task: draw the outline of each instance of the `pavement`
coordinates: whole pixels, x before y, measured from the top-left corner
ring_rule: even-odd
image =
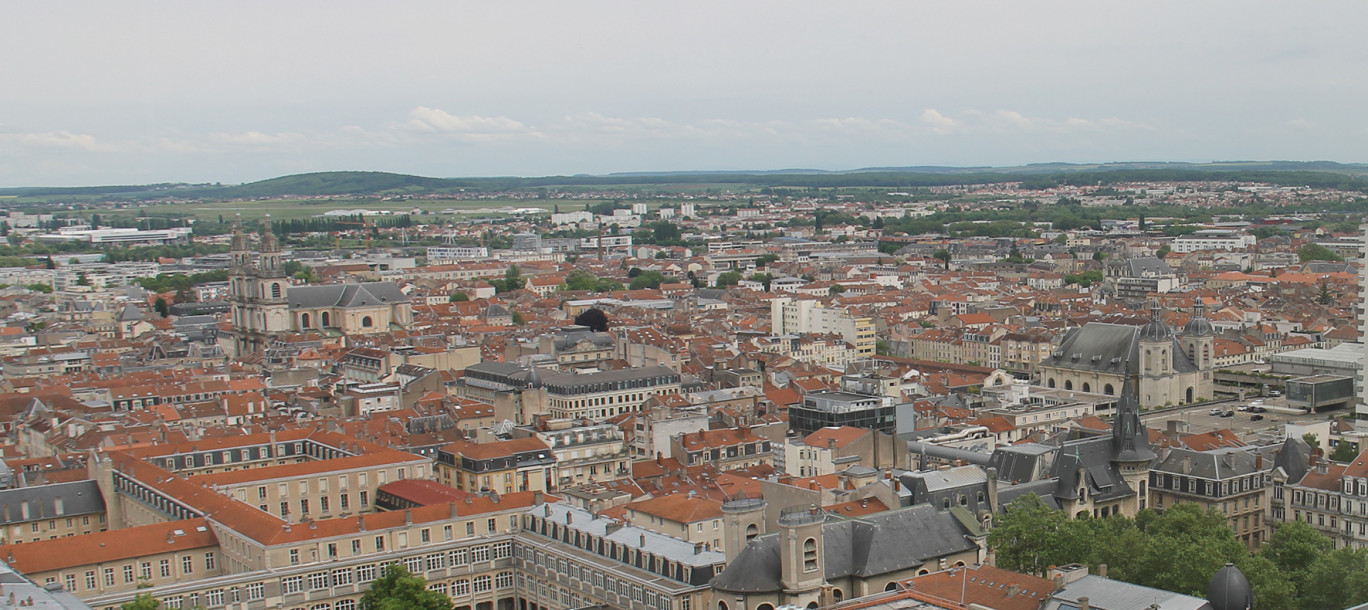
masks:
[[[1289,409],[1280,398],[1265,398],[1263,405],[1266,410],[1261,421],[1254,421],[1250,418],[1256,414],[1235,410],[1242,405],[1247,406],[1256,399],[1251,398],[1247,400],[1197,404],[1159,413],[1146,415],[1142,414],[1141,420],[1146,426],[1157,429],[1167,429],[1167,422],[1173,420],[1187,422],[1187,432],[1197,434],[1226,429],[1231,429],[1241,436],[1252,435],[1262,432],[1279,430],[1289,421],[1309,418],[1299,409]],[[1214,408],[1219,408],[1223,411],[1232,410],[1236,411],[1232,417],[1223,417],[1209,414]],[[1324,416],[1314,415],[1310,417],[1319,419]]]

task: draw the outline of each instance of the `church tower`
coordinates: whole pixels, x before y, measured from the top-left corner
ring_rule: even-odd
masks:
[[[291,330],[287,296],[288,284],[283,267],[279,242],[270,229],[270,217],[264,218],[264,227],[260,242],[260,251],[256,255],[251,251],[248,239],[242,228],[240,218],[235,222],[230,249],[232,264],[230,275],[230,302],[233,321],[234,347],[238,358],[262,351],[268,346],[272,336]]]
[[[825,514],[817,505],[805,510],[796,508],[786,509],[778,518],[781,540],[781,582],[786,603],[801,606],[812,604],[819,605],[826,603],[822,598],[825,584],[824,531]]]
[[[729,565],[753,539],[766,532],[765,509],[768,503],[762,498],[740,498],[727,501],[720,507],[723,515],[725,537],[724,542],[727,561]]]
[[[1210,379],[1210,373],[1213,368],[1214,337],[1215,333],[1213,325],[1205,317],[1205,305],[1199,295],[1193,305],[1193,316],[1185,326],[1182,333],[1182,341],[1184,348],[1193,364],[1203,371],[1206,379]]]
[[[1129,375],[1124,383],[1119,397],[1116,416],[1113,421],[1112,440],[1112,460],[1120,472],[1122,477],[1136,493],[1133,499],[1127,501],[1121,508],[1124,515],[1133,516],[1147,506],[1147,490],[1149,464],[1158,457],[1149,444],[1148,432],[1140,420],[1139,411],[1140,404],[1137,392],[1137,384]]]
[[[1172,329],[1162,321],[1162,310],[1157,299],[1150,302],[1151,316],[1149,322],[1141,326],[1137,334],[1138,352],[1140,357],[1139,380],[1135,388],[1139,400],[1143,400],[1143,404],[1154,405],[1177,404],[1180,398],[1175,396],[1172,382],[1175,368],[1174,358],[1182,355],[1175,354]]]

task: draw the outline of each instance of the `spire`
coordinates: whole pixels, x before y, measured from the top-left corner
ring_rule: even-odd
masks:
[[[1123,368],[1127,375],[1122,387],[1118,402],[1117,413],[1113,423],[1113,460],[1119,462],[1149,462],[1157,457],[1149,444],[1147,431],[1140,420],[1138,390],[1138,370],[1132,375],[1128,358]]]
[[[241,214],[239,211],[233,223],[231,246],[231,250],[236,251],[247,251],[248,249],[246,236],[242,229]]]
[[[268,213],[263,220],[263,225],[261,241],[261,253],[278,253],[280,249],[278,238],[274,235],[271,229],[271,218]]]

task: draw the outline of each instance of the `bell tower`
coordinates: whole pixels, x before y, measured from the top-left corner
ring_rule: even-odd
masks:
[[[785,510],[778,519],[781,539],[781,582],[786,603],[801,606],[812,604],[822,605],[826,601],[821,599],[825,580],[824,541],[823,528],[825,513],[814,504],[809,508],[794,507]]]
[[[1116,416],[1113,421],[1112,440],[1112,461],[1136,495],[1124,502],[1121,509],[1127,516],[1133,516],[1147,506],[1147,490],[1149,465],[1157,456],[1149,444],[1148,433],[1139,416],[1139,402],[1136,381],[1128,374],[1119,397]]]

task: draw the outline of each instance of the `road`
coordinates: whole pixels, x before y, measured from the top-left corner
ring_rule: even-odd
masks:
[[[1251,401],[1238,402],[1231,401],[1214,404],[1198,404],[1156,414],[1142,415],[1141,420],[1148,427],[1162,430],[1166,429],[1170,420],[1178,420],[1188,424],[1187,432],[1197,434],[1232,428],[1241,437],[1266,431],[1281,429],[1287,421],[1295,419],[1307,419],[1306,415],[1281,413],[1270,411],[1263,413],[1264,419],[1260,421],[1251,421],[1251,413],[1243,411],[1236,411],[1233,417],[1223,417],[1209,414],[1213,409],[1218,407],[1223,410],[1234,410],[1241,404],[1247,404]],[[1265,399],[1266,406],[1282,406],[1281,399]]]

